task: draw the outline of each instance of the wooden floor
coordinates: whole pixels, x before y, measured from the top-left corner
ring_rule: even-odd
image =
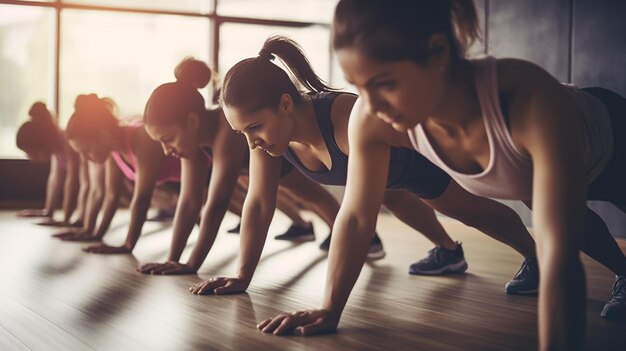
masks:
[[[363,270],[343,316],[338,333],[315,337],[275,337],[258,332],[254,327],[259,321],[282,312],[315,307],[320,304],[325,279],[326,259],[315,243],[296,245],[269,239],[254,280],[247,294],[231,296],[193,296],[186,289],[200,280],[216,275],[232,275],[236,266],[238,236],[225,233],[225,229],[236,224],[237,218],[229,216],[225,219],[215,246],[197,276],[144,276],[133,271],[138,264],[165,259],[171,231],[161,224],[147,223],[134,255],[100,256],[80,252],[81,244],[61,242],[49,236],[55,230],[34,225],[35,220],[15,218],[14,212],[2,211],[0,215],[0,350],[363,350],[532,350],[536,348],[536,297],[507,296],[502,288],[518,269],[521,257],[512,250],[454,221],[442,220],[454,239],[462,241],[469,266],[468,273],[460,276],[420,277],[407,274],[408,265],[425,254],[432,246],[421,236],[387,215],[381,215],[378,227],[387,252],[386,259],[368,263]],[[614,276],[605,269],[584,256],[588,282],[588,305],[587,350],[626,350],[626,324],[602,320],[599,314],[609,294]],[[118,215],[105,241],[115,244],[122,242],[128,220],[128,212]],[[269,235],[277,234],[289,224],[278,213]],[[324,239],[328,228],[316,221],[317,243]]]

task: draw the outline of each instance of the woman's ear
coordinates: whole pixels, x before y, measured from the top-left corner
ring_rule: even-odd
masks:
[[[293,100],[291,96],[287,93],[283,93],[280,99],[279,106],[279,111],[282,113],[291,113],[293,109]]]
[[[428,65],[442,72],[446,71],[449,65],[450,61],[450,45],[448,39],[444,34],[440,33],[435,33],[430,37],[428,45],[429,58]]]

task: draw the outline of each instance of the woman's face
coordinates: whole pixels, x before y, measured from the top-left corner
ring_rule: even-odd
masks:
[[[224,111],[226,118],[232,129],[239,133],[243,133],[246,137],[250,149],[260,148],[271,156],[276,157],[282,156],[288,149],[293,124],[289,114],[293,106],[289,97],[289,102],[283,104],[283,99],[281,99],[281,104],[277,109],[265,108],[255,112],[249,113],[244,112],[239,109],[229,106],[224,106]]]
[[[175,123],[161,123],[153,122],[144,124],[147,133],[152,139],[160,143],[165,155],[169,155],[180,158],[184,158],[189,157],[197,152],[199,146],[198,141],[198,129],[190,127],[189,116],[186,122],[182,125]]]
[[[81,137],[70,139],[68,141],[71,147],[78,153],[82,155],[92,162],[99,163],[104,163],[108,158],[112,150],[110,143],[110,138],[106,138],[101,135],[94,138],[81,138]]]
[[[431,115],[442,99],[445,79],[444,70],[440,69],[441,65],[435,64],[424,66],[419,65],[409,60],[382,62],[371,60],[360,51],[354,48],[345,48],[337,50],[337,56],[344,73],[346,79],[358,89],[359,94],[367,104],[369,112],[391,125],[398,131],[405,131],[423,122]]]

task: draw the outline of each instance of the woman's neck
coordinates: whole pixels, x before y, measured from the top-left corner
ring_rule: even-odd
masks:
[[[428,119],[429,122],[444,130],[450,134],[462,134],[466,133],[481,115],[480,105],[478,99],[472,69],[469,62],[463,61],[454,79],[450,79],[448,85],[445,89],[443,98],[435,109],[433,113]]]
[[[207,110],[204,114],[198,117],[199,122],[198,135],[198,146],[212,147],[214,142],[215,136],[220,126],[220,120],[222,117],[222,108],[217,108],[215,109]]]
[[[319,144],[319,143],[322,138],[321,132],[319,128],[312,100],[306,97],[301,104],[294,106],[293,119],[293,128],[291,138],[291,142],[295,142],[303,145],[309,147]]]

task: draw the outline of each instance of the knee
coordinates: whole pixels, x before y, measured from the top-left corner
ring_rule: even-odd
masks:
[[[391,190],[387,190],[384,194],[383,201],[382,205],[383,204],[389,211],[394,212],[395,209],[398,208],[400,202],[401,202],[400,198],[400,194],[396,191]]]

